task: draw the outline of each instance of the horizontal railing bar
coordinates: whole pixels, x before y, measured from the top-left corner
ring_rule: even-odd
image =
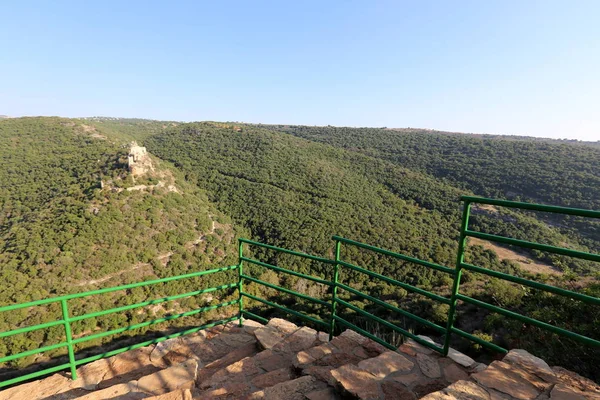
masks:
[[[61,296],[39,300],[26,303],[16,304],[0,307],[0,312],[9,311],[17,309],[35,306],[77,298],[113,292],[115,291],[124,290],[150,285],[172,281],[176,280],[192,278],[214,273],[237,269],[237,265],[186,274],[147,281],[140,282],[108,288],[99,289],[97,290]]]
[[[596,305],[600,305],[600,298],[598,298],[575,292],[549,285],[529,280],[519,277],[492,270],[466,263],[461,263],[461,267],[474,272],[480,273],[501,279],[513,282],[560,295]]]
[[[257,260],[245,257],[240,257],[240,260],[246,261],[266,268],[285,273],[300,277],[309,280],[322,284],[330,286],[332,285],[332,283],[323,279],[315,277],[284,268],[280,267],[270,264]]]
[[[422,295],[445,304],[450,304],[450,299],[444,297],[402,282],[396,280],[380,274],[355,265],[350,263],[339,260],[338,262],[339,264],[354,270],[382,280],[405,289]]]
[[[313,302],[329,307],[331,303],[306,295],[302,294],[298,292],[269,283],[249,276],[241,274],[241,277],[248,280],[256,283],[261,284],[270,288],[290,294],[304,299]]]
[[[154,339],[142,342],[118,349],[113,350],[100,354],[81,359],[75,362],[76,365],[81,365],[104,358],[113,356],[121,353],[161,342],[170,339],[190,334],[219,325],[221,325],[238,320],[238,316],[232,317],[214,322],[197,327],[181,331]]]
[[[240,241],[251,245],[255,245],[261,247],[289,254],[321,262],[330,264],[334,263],[334,260],[322,257],[316,256],[301,252],[291,250],[262,243],[243,238],[239,238]]]
[[[475,342],[487,348],[503,353],[507,353],[509,351],[493,343],[484,340],[478,337],[466,332],[454,327],[451,327],[452,332],[457,334],[467,339]]]
[[[364,330],[340,317],[334,314],[334,319],[352,330],[364,336],[369,338],[374,341],[391,350],[396,352],[397,348],[393,346],[381,339],[365,330]]]
[[[536,243],[527,241],[490,234],[469,230],[464,230],[464,235],[477,238],[484,240],[508,244],[526,248],[534,249],[547,252],[564,255],[577,258],[600,262],[600,254],[596,254],[554,246]]]
[[[333,235],[331,239],[338,241],[373,251],[389,256],[420,265],[453,275],[455,274],[455,270],[451,268],[430,262],[401,254],[356,241],[342,237]]]
[[[444,352],[442,348],[422,339],[406,330],[395,325],[383,319],[369,313],[343,300],[336,298],[335,301],[370,319],[380,323],[386,326],[391,329],[411,338],[421,344],[429,348],[437,351],[441,353]]]
[[[0,338],[12,336],[18,334],[47,328],[59,325],[62,325],[66,322],[63,320],[58,320],[45,323],[27,327],[15,329],[10,331],[0,332]]]
[[[65,363],[67,364],[63,364],[49,368],[24,375],[0,382],[0,388],[2,387],[9,386],[13,384],[25,381],[30,379],[67,369],[70,367],[70,363]]]
[[[72,341],[73,344],[77,344],[96,339],[141,328],[144,327],[172,320],[197,314],[205,311],[228,306],[238,303],[240,299],[236,300],[194,310],[157,319],[129,326],[95,334],[79,338]]]
[[[338,287],[350,292],[365,299],[373,302],[391,311],[399,313],[418,322],[438,331],[443,333],[446,332],[446,328],[442,327],[422,318],[415,315],[407,311],[401,309],[376,298],[361,292],[353,288],[343,284],[337,283]]]
[[[215,287],[186,293],[157,299],[150,300],[145,302],[129,305],[110,309],[78,316],[71,317],[68,321],[74,322],[105,315],[151,305],[157,304],[182,298],[189,297],[218,290],[227,289],[237,287],[238,283],[234,283],[230,284]]]
[[[266,324],[270,321],[269,320],[265,318],[253,313],[246,310],[242,310],[242,314],[245,315],[246,315],[263,323]]]
[[[269,301],[247,293],[243,292],[241,294],[244,296],[272,307],[277,308],[283,311],[296,316],[320,325],[329,326],[329,324],[319,319],[314,318],[304,314],[288,308]]]
[[[594,218],[600,218],[600,211],[566,207],[520,202],[514,201],[493,199],[470,196],[461,196],[461,200],[473,203],[494,205],[498,206],[546,212],[573,215]]]
[[[6,362],[36,354],[41,353],[52,350],[67,346],[68,342],[61,342],[61,343],[45,346],[38,348],[18,353],[7,356],[0,358],[0,363]]]
[[[589,345],[600,347],[600,341],[581,335],[535,319],[510,311],[470,297],[459,294],[457,294],[455,298],[466,302],[515,319],[538,327],[572,339],[580,341]]]

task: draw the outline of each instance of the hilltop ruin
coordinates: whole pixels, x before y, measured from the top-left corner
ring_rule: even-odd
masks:
[[[154,169],[150,158],[145,147],[138,145],[135,141],[131,143],[130,150],[128,156],[128,166],[129,170],[133,177],[139,176],[144,174],[149,171],[153,171]]]

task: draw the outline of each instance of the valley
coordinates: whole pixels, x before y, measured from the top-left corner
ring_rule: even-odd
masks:
[[[445,133],[426,131],[199,122],[195,123],[105,118],[72,119],[38,117],[0,120],[0,277],[7,285],[0,295],[2,305],[237,264],[237,238],[243,237],[328,258],[333,256],[334,234],[454,268],[461,212],[460,195],[477,195],[595,209],[600,208],[600,148],[586,144]],[[595,295],[600,294],[599,267],[592,262],[499,246],[476,239],[469,242],[468,263]],[[587,251],[600,250],[599,223],[492,207],[475,208],[471,227],[480,231]],[[594,337],[600,313],[591,307],[567,302],[509,283],[465,272],[462,286],[471,295]],[[457,318],[458,326],[501,344],[544,351],[545,358],[567,367],[599,356],[577,344],[557,338],[541,339],[536,328],[525,329],[492,314],[464,306]],[[354,249],[345,249],[344,258],[371,270],[445,296],[450,292],[448,276],[419,266]],[[447,307],[346,270],[340,280],[439,324],[446,319]],[[163,307],[149,308],[142,313],[100,317],[75,326],[74,335],[141,321],[149,315],[160,316],[204,304],[204,299],[192,298]],[[233,274],[174,284],[162,284],[151,290],[127,290],[127,303],[139,302],[206,284],[212,287],[232,280]],[[304,261],[259,249],[249,249],[252,256],[299,272],[330,279],[330,265]],[[263,280],[326,300],[328,290],[297,277],[286,277],[250,266],[248,271]],[[0,343],[0,354],[8,354],[57,340],[62,331],[53,328],[45,332],[18,335]],[[13,313],[0,321],[0,330],[52,319],[57,311],[47,306]],[[132,140],[147,148],[148,166],[133,176],[126,162]],[[265,292],[270,298],[316,316],[320,309],[248,283],[249,293]],[[412,322],[349,296],[359,306],[411,330],[432,334]],[[101,295],[93,302],[79,302],[75,313],[125,304],[120,295]],[[248,309],[266,317],[279,316],[278,312],[251,301]],[[370,325],[351,313],[346,317],[384,337],[392,333]],[[177,323],[194,325],[211,318],[210,312],[201,318],[191,317]],[[578,366],[589,376],[599,373],[590,362]],[[233,299],[227,290],[211,299],[219,302]],[[6,367],[24,367],[34,360],[30,358]],[[65,353],[58,350],[48,353],[49,359]],[[574,350],[569,354],[561,350],[567,345]],[[99,340],[87,346],[111,343]],[[143,329],[130,335],[150,334]],[[475,354],[482,350],[464,348]]]

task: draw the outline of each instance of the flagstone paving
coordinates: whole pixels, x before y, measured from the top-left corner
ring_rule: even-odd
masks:
[[[93,362],[78,369],[79,379],[72,381],[66,373],[52,375],[46,378],[0,391],[0,400],[17,399],[35,400],[106,399],[201,400],[216,399],[274,400],[278,399],[305,400],[368,399],[483,400],[525,399],[532,400],[600,400],[600,385],[560,367],[550,367],[547,363],[523,350],[512,350],[501,360],[484,365],[453,349],[445,357],[410,339],[393,351],[349,329],[329,341],[327,334],[308,327],[299,327],[286,320],[274,318],[265,325],[246,319],[242,328],[232,323]],[[434,343],[429,337],[421,336],[423,340]]]

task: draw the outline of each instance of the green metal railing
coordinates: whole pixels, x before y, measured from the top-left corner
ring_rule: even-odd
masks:
[[[444,355],[448,352],[452,332],[453,333],[478,343],[487,348],[502,352],[508,352],[504,348],[476,337],[453,326],[457,304],[459,300],[520,321],[584,343],[591,346],[600,347],[600,341],[567,330],[496,306],[459,293],[460,280],[463,269],[530,287],[595,305],[600,305],[600,298],[590,296],[485,268],[463,262],[467,237],[472,237],[484,240],[511,245],[598,262],[600,262],[600,254],[580,251],[479,232],[469,230],[469,220],[472,204],[481,204],[559,214],[593,218],[600,218],[600,211],[571,208],[483,198],[468,196],[462,196],[464,205],[455,274],[447,326],[447,331],[444,342]]]
[[[321,257],[241,238],[238,244],[239,258],[238,265],[64,296],[0,307],[0,313],[25,308],[60,302],[62,319],[0,333],[1,338],[62,325],[66,336],[63,342],[1,357],[1,363],[60,348],[67,348],[69,362],[0,382],[0,388],[54,372],[70,369],[72,379],[77,377],[76,366],[127,351],[237,320],[241,326],[245,317],[267,322],[265,318],[244,308],[244,297],[307,321],[328,331],[331,339],[338,325],[354,330],[391,349],[396,349],[393,345],[341,317],[338,312],[338,306],[347,308],[357,314],[382,325],[444,355],[448,354],[452,333],[496,351],[507,352],[504,348],[456,328],[454,324],[458,302],[465,302],[582,342],[587,345],[600,347],[600,341],[554,326],[459,293],[462,271],[467,270],[600,306],[600,298],[590,296],[473,265],[463,262],[467,239],[471,237],[599,262],[600,255],[586,252],[520,240],[469,230],[469,217],[473,203],[595,218],[600,218],[600,211],[594,211],[465,196],[457,258],[455,268],[451,268],[338,236],[331,237],[335,242],[333,259]],[[77,316],[69,315],[68,300],[217,273],[236,269],[238,273],[237,282]],[[73,339],[71,323],[87,319],[198,295],[203,293],[236,288],[240,296],[235,300],[112,330]],[[77,358],[74,349],[75,345],[96,339],[236,304],[240,307],[236,316],[85,358]],[[341,259],[341,245],[351,246],[435,270],[449,275],[453,280],[451,296],[445,297],[353,264]],[[346,268],[449,306],[447,322],[442,326],[351,287],[349,282],[340,282],[340,270]],[[257,247],[333,266],[330,278],[317,277],[245,256],[244,245]],[[444,336],[444,345],[432,343],[397,325],[366,311],[339,297],[338,289],[408,318]],[[245,262],[277,272],[305,279],[327,286],[331,295],[330,299],[324,300],[267,282],[249,275],[244,268]],[[245,281],[264,286],[271,289],[297,297],[324,308],[325,318],[318,318],[246,292],[244,288]]]
[[[336,262],[330,259],[290,250],[242,238],[238,240],[240,244],[239,253],[239,266],[245,262],[266,268],[279,273],[283,273],[312,281],[330,287],[335,287],[331,281],[284,268],[243,256],[243,244],[255,246],[298,257],[328,264],[332,264]],[[240,298],[246,297],[302,319],[311,322],[316,325],[329,328],[331,324],[330,319],[326,320],[316,318],[248,293],[242,290],[242,282],[246,280],[307,300],[313,303],[328,307],[332,306],[332,303],[285,288],[275,285],[245,274],[241,271],[240,276]],[[256,319],[262,322],[266,322],[266,319],[243,309],[243,302],[240,302],[239,315]]]
[[[337,263],[341,266],[404,289],[442,303],[449,304],[450,299],[417,287],[369,270],[342,260],[338,257]],[[411,257],[373,246],[337,236],[333,236],[337,248],[341,243],[353,246],[391,257],[423,266],[452,275],[454,275],[454,270],[444,266]],[[390,311],[398,313],[441,333],[445,333],[445,328],[362,292],[340,282],[335,278],[334,282],[337,287],[363,299],[370,301],[385,308]],[[335,291],[332,297],[334,302],[350,309],[360,315],[377,322],[425,346],[441,352],[442,348],[423,339],[405,329],[390,323],[337,297],[337,293]],[[336,322],[356,331],[389,348],[394,349],[392,345],[333,313],[332,318],[335,327]]]
[[[2,363],[61,348],[67,348],[69,362],[20,376],[0,382],[0,388],[51,373],[63,370],[70,369],[72,380],[77,378],[77,366],[127,351],[161,342],[165,340],[185,335],[232,321],[238,320],[239,316],[225,319],[208,324],[167,335],[89,357],[77,359],[74,352],[74,346],[88,341],[137,329],[160,323],[198,314],[207,311],[236,304],[239,300],[227,302],[161,318],[155,319],[141,323],[77,338],[72,338],[71,323],[110,314],[198,295],[215,291],[236,288],[238,284],[234,283],[151,300],[143,302],[77,316],[70,316],[68,306],[69,300],[135,288],[202,276],[237,269],[237,265],[159,279],[91,291],[0,307],[0,313],[26,308],[58,303],[61,305],[62,319],[32,326],[24,327],[0,333],[0,338],[2,338],[56,326],[63,325],[65,332],[65,341],[5,356],[0,358],[0,363]]]

